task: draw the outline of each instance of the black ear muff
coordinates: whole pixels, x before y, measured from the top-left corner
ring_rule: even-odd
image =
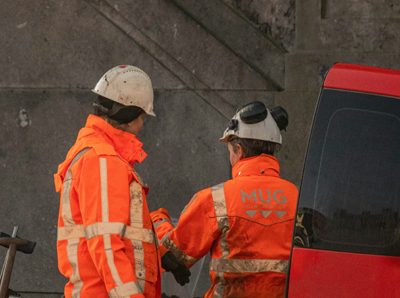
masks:
[[[246,105],[239,110],[240,119],[241,119],[243,123],[248,124],[254,124],[263,121],[268,115],[268,111],[263,103],[259,102],[260,101],[256,101]]]
[[[270,110],[270,112],[272,116],[277,124],[277,125],[281,131],[285,129],[288,125],[289,121],[288,114],[285,109],[279,106]]]

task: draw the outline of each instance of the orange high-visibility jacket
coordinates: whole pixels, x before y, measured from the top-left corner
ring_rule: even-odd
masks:
[[[293,184],[280,178],[279,173],[279,162],[272,156],[264,154],[260,156],[240,160],[233,168],[233,179],[213,187],[197,192],[182,212],[176,229],[169,222],[170,218],[165,209],[160,209],[151,214],[156,227],[157,235],[162,241],[162,246],[174,253],[178,257],[189,267],[210,251],[211,255],[210,265],[210,277],[213,285],[203,297],[253,297],[258,298],[265,297],[272,298],[284,296],[285,282],[291,246],[294,220],[298,191]]]
[[[59,271],[70,280],[65,287],[65,297],[96,298],[115,297],[129,297],[133,298],[161,297],[161,289],[160,262],[155,233],[148,209],[146,198],[147,189],[143,184],[133,168],[134,162],[140,162],[147,156],[141,148],[142,144],[134,135],[114,128],[101,118],[90,115],[84,128],[80,130],[76,143],[69,151],[65,161],[59,167],[55,179],[56,190],[61,193],[61,199],[58,223],[57,246]]]

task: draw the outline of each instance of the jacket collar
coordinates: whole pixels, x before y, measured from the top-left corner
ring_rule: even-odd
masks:
[[[85,128],[80,131],[78,136],[78,140],[95,132],[99,136],[107,143],[113,147],[117,154],[127,161],[133,166],[135,162],[141,163],[147,155],[141,147],[143,145],[136,136],[130,133],[122,131],[113,127],[103,119],[99,117],[93,115],[89,115],[86,123]]]
[[[238,177],[249,176],[267,176],[280,177],[279,172],[280,166],[278,161],[275,157],[266,154],[262,154],[259,156],[247,158],[240,160],[233,166],[232,171],[232,176],[234,179]]]

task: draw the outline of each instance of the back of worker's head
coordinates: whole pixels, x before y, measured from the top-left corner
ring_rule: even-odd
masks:
[[[136,67],[128,65],[121,65],[111,69],[104,74],[92,91],[98,95],[94,103],[94,114],[103,118],[113,125],[126,124],[133,121],[143,113],[154,116],[153,107],[153,90],[151,80],[145,72]]]
[[[237,145],[241,145],[243,152],[243,158],[251,157],[263,154],[275,155],[276,150],[282,143],[282,136],[280,131],[286,129],[288,122],[288,114],[282,107],[278,107],[271,109],[267,109],[265,105],[259,101],[255,101],[248,104],[239,109],[230,122],[228,127],[224,132],[224,134],[220,141],[230,143],[230,144],[235,152]]]
[[[274,155],[279,145],[279,144],[271,142],[261,140],[241,138],[231,136],[228,138],[228,142],[232,147],[234,152],[237,153],[237,145],[241,145],[243,152],[243,158],[258,156],[262,154]]]

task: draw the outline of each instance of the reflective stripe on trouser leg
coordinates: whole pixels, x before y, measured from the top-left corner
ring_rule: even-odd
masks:
[[[70,239],[68,240],[67,249],[66,247],[67,251],[68,260],[73,269],[73,272],[70,278],[70,281],[74,286],[71,294],[72,298],[79,298],[83,286],[83,282],[81,279],[79,271],[78,256],[78,252],[79,238],[73,238],[75,239]]]
[[[216,215],[216,219],[218,224],[218,228],[222,234],[220,240],[220,246],[222,254],[221,259],[226,259],[230,252],[228,244],[226,240],[226,236],[230,229],[229,220],[228,220],[226,203],[224,191],[224,183],[214,186],[211,191],[212,196]],[[225,287],[224,272],[222,271],[216,271],[215,277],[218,283],[215,288],[213,297],[223,297]]]
[[[134,180],[130,186],[130,191],[131,201],[130,212],[131,226],[134,227],[143,229],[143,190],[141,185]],[[142,241],[132,239],[131,242],[134,249],[135,265],[135,274],[138,280],[142,294],[145,290],[145,278],[146,272],[144,264],[144,249]]]

